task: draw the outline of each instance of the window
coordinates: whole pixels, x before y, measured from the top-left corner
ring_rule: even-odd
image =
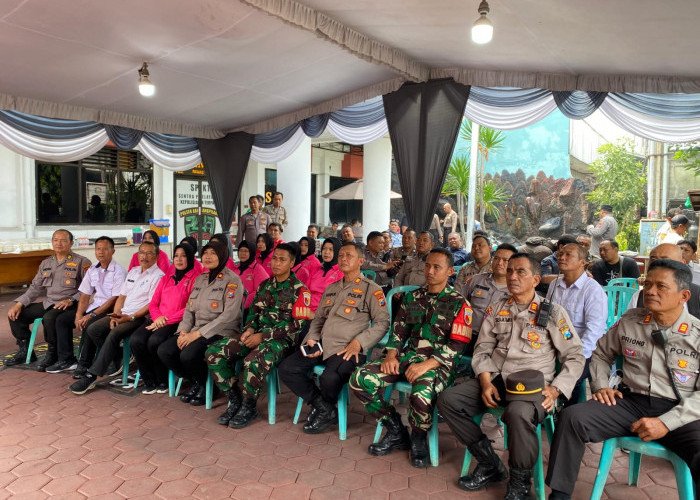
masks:
[[[152,216],[153,197],[152,182],[152,163],[138,151],[123,151],[107,147],[91,156],[74,163],[54,163],[36,162],[37,194],[37,222],[47,224],[83,223],[88,224],[146,223]]]

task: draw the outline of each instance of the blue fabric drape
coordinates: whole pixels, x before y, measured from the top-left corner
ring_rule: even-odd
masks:
[[[571,119],[582,119],[587,117],[597,110],[603,102],[607,96],[607,92],[565,91],[553,91],[553,97],[560,111],[566,116]]]
[[[97,122],[58,119],[32,115],[27,114],[11,110],[2,110],[0,113],[0,120],[15,129],[34,136],[49,139],[74,139],[86,136],[101,130],[103,126]]]
[[[484,105],[499,107],[518,107],[526,105],[539,100],[547,98],[551,95],[551,91],[540,89],[530,89],[508,88],[505,87],[495,88],[471,87],[469,99]]]
[[[330,118],[336,123],[342,126],[357,128],[367,126],[379,122],[385,118],[385,113],[382,96],[380,96],[330,113]]]
[[[198,149],[198,144],[196,139],[189,137],[167,134],[144,132],[144,138],[145,138],[157,147],[165,151],[172,153],[185,153],[194,151]]]
[[[285,143],[292,137],[301,125],[299,122],[282,128],[255,135],[254,146],[261,148],[273,148]]]
[[[633,93],[610,93],[609,98],[621,104],[627,108],[645,114],[659,117],[675,119],[695,119],[700,118],[700,94],[655,94]]]
[[[109,125],[104,125],[105,131],[112,142],[121,150],[132,150],[137,146],[144,134],[143,131],[124,127]]]
[[[324,114],[318,115],[313,116],[302,121],[301,124],[302,129],[307,136],[313,138],[319,137],[323,132],[327,125],[330,116],[329,112]]]

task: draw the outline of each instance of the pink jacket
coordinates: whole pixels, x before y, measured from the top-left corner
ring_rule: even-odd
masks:
[[[343,279],[344,275],[338,268],[337,263],[327,272],[325,276],[323,274],[323,268],[321,267],[316,268],[315,273],[311,276],[309,284],[307,285],[311,292],[312,296],[310,309],[315,312],[317,308],[324,291],[328,285],[341,279]]]
[[[263,261],[261,260],[259,255],[256,255],[256,262],[262,264],[263,268],[267,273],[270,278],[273,274],[271,268],[271,262],[273,254],[271,251],[267,258]]]
[[[167,318],[167,324],[177,324],[182,320],[184,313],[186,304],[193,287],[195,279],[201,274],[201,269],[194,268],[186,273],[179,283],[175,284],[174,279],[175,267],[173,265],[161,280],[157,286],[149,306],[149,311],[152,321],[162,316]]]
[[[314,255],[310,255],[298,265],[293,268],[293,271],[298,279],[308,287],[310,288],[309,282],[316,271],[321,268],[321,264],[319,260]]]
[[[257,290],[259,286],[262,282],[270,277],[262,265],[259,261],[255,261],[252,265],[247,268],[243,273],[240,274],[239,265],[234,266],[233,270],[241,279],[248,294],[244,307],[247,309],[251,306]]]
[[[237,266],[232,259],[230,256],[226,264],[226,267],[231,270],[235,272],[237,267]]]
[[[164,272],[166,276],[170,276],[169,272],[171,264],[168,256],[165,251],[160,251],[158,257],[157,262],[157,266]],[[133,255],[129,265],[128,271],[135,267],[140,265],[138,257],[138,252],[133,254]]]

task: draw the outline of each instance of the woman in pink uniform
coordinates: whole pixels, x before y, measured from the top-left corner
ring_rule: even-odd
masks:
[[[171,264],[170,259],[166,252],[160,250],[156,264],[167,276]],[[152,242],[159,246],[160,244],[160,239],[157,233],[152,230],[148,230],[143,233],[142,241],[147,242]],[[138,251],[133,254],[133,255],[129,265],[128,271],[140,265],[138,257]]]
[[[293,270],[297,278],[308,287],[310,287],[309,283],[311,279],[316,273],[321,266],[320,260],[314,255],[315,249],[315,239],[304,236],[299,241],[299,246],[300,250],[299,259]]]
[[[341,243],[337,238],[330,237],[326,239],[323,243],[321,251],[321,257],[322,263],[311,277],[308,287],[312,294],[311,309],[315,311],[326,288],[329,284],[342,279],[344,275],[338,268],[337,261]]]
[[[269,277],[262,264],[258,262],[255,256],[255,252],[252,244],[244,240],[239,244],[238,251],[239,264],[234,265],[233,271],[240,277],[248,294],[244,308],[247,310],[251,306],[256,292],[260,284]]]
[[[263,267],[270,277],[273,274],[270,265],[271,265],[272,255],[274,248],[274,240],[268,233],[260,233],[256,240],[256,259]]]

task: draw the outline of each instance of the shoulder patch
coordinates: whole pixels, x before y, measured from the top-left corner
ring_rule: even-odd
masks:
[[[472,308],[465,303],[463,303],[453,322],[450,334],[450,339],[466,343],[470,342],[472,334]]]
[[[689,327],[688,323],[685,323],[685,322],[681,324],[678,329],[678,333],[684,334],[688,334],[687,333]]]
[[[232,299],[235,295],[235,291],[237,290],[238,286],[237,284],[233,283],[229,283],[226,288],[226,292],[227,298]]]
[[[537,303],[535,302],[533,302],[530,304],[529,311],[533,312],[537,312],[539,307]]]
[[[490,306],[488,306],[485,312],[484,317],[489,317],[493,310],[494,309]]]
[[[373,293],[373,294],[377,300],[380,307],[385,307],[386,305],[386,300],[384,294],[382,290],[378,290]]]
[[[292,316],[294,319],[307,320],[311,319],[311,312],[310,308],[311,298],[311,294],[309,290],[305,287],[301,287],[299,295],[296,301],[293,306],[292,311]]]
[[[652,318],[652,314],[650,313],[648,313],[644,318],[643,322],[644,324],[648,324],[650,323]]]

